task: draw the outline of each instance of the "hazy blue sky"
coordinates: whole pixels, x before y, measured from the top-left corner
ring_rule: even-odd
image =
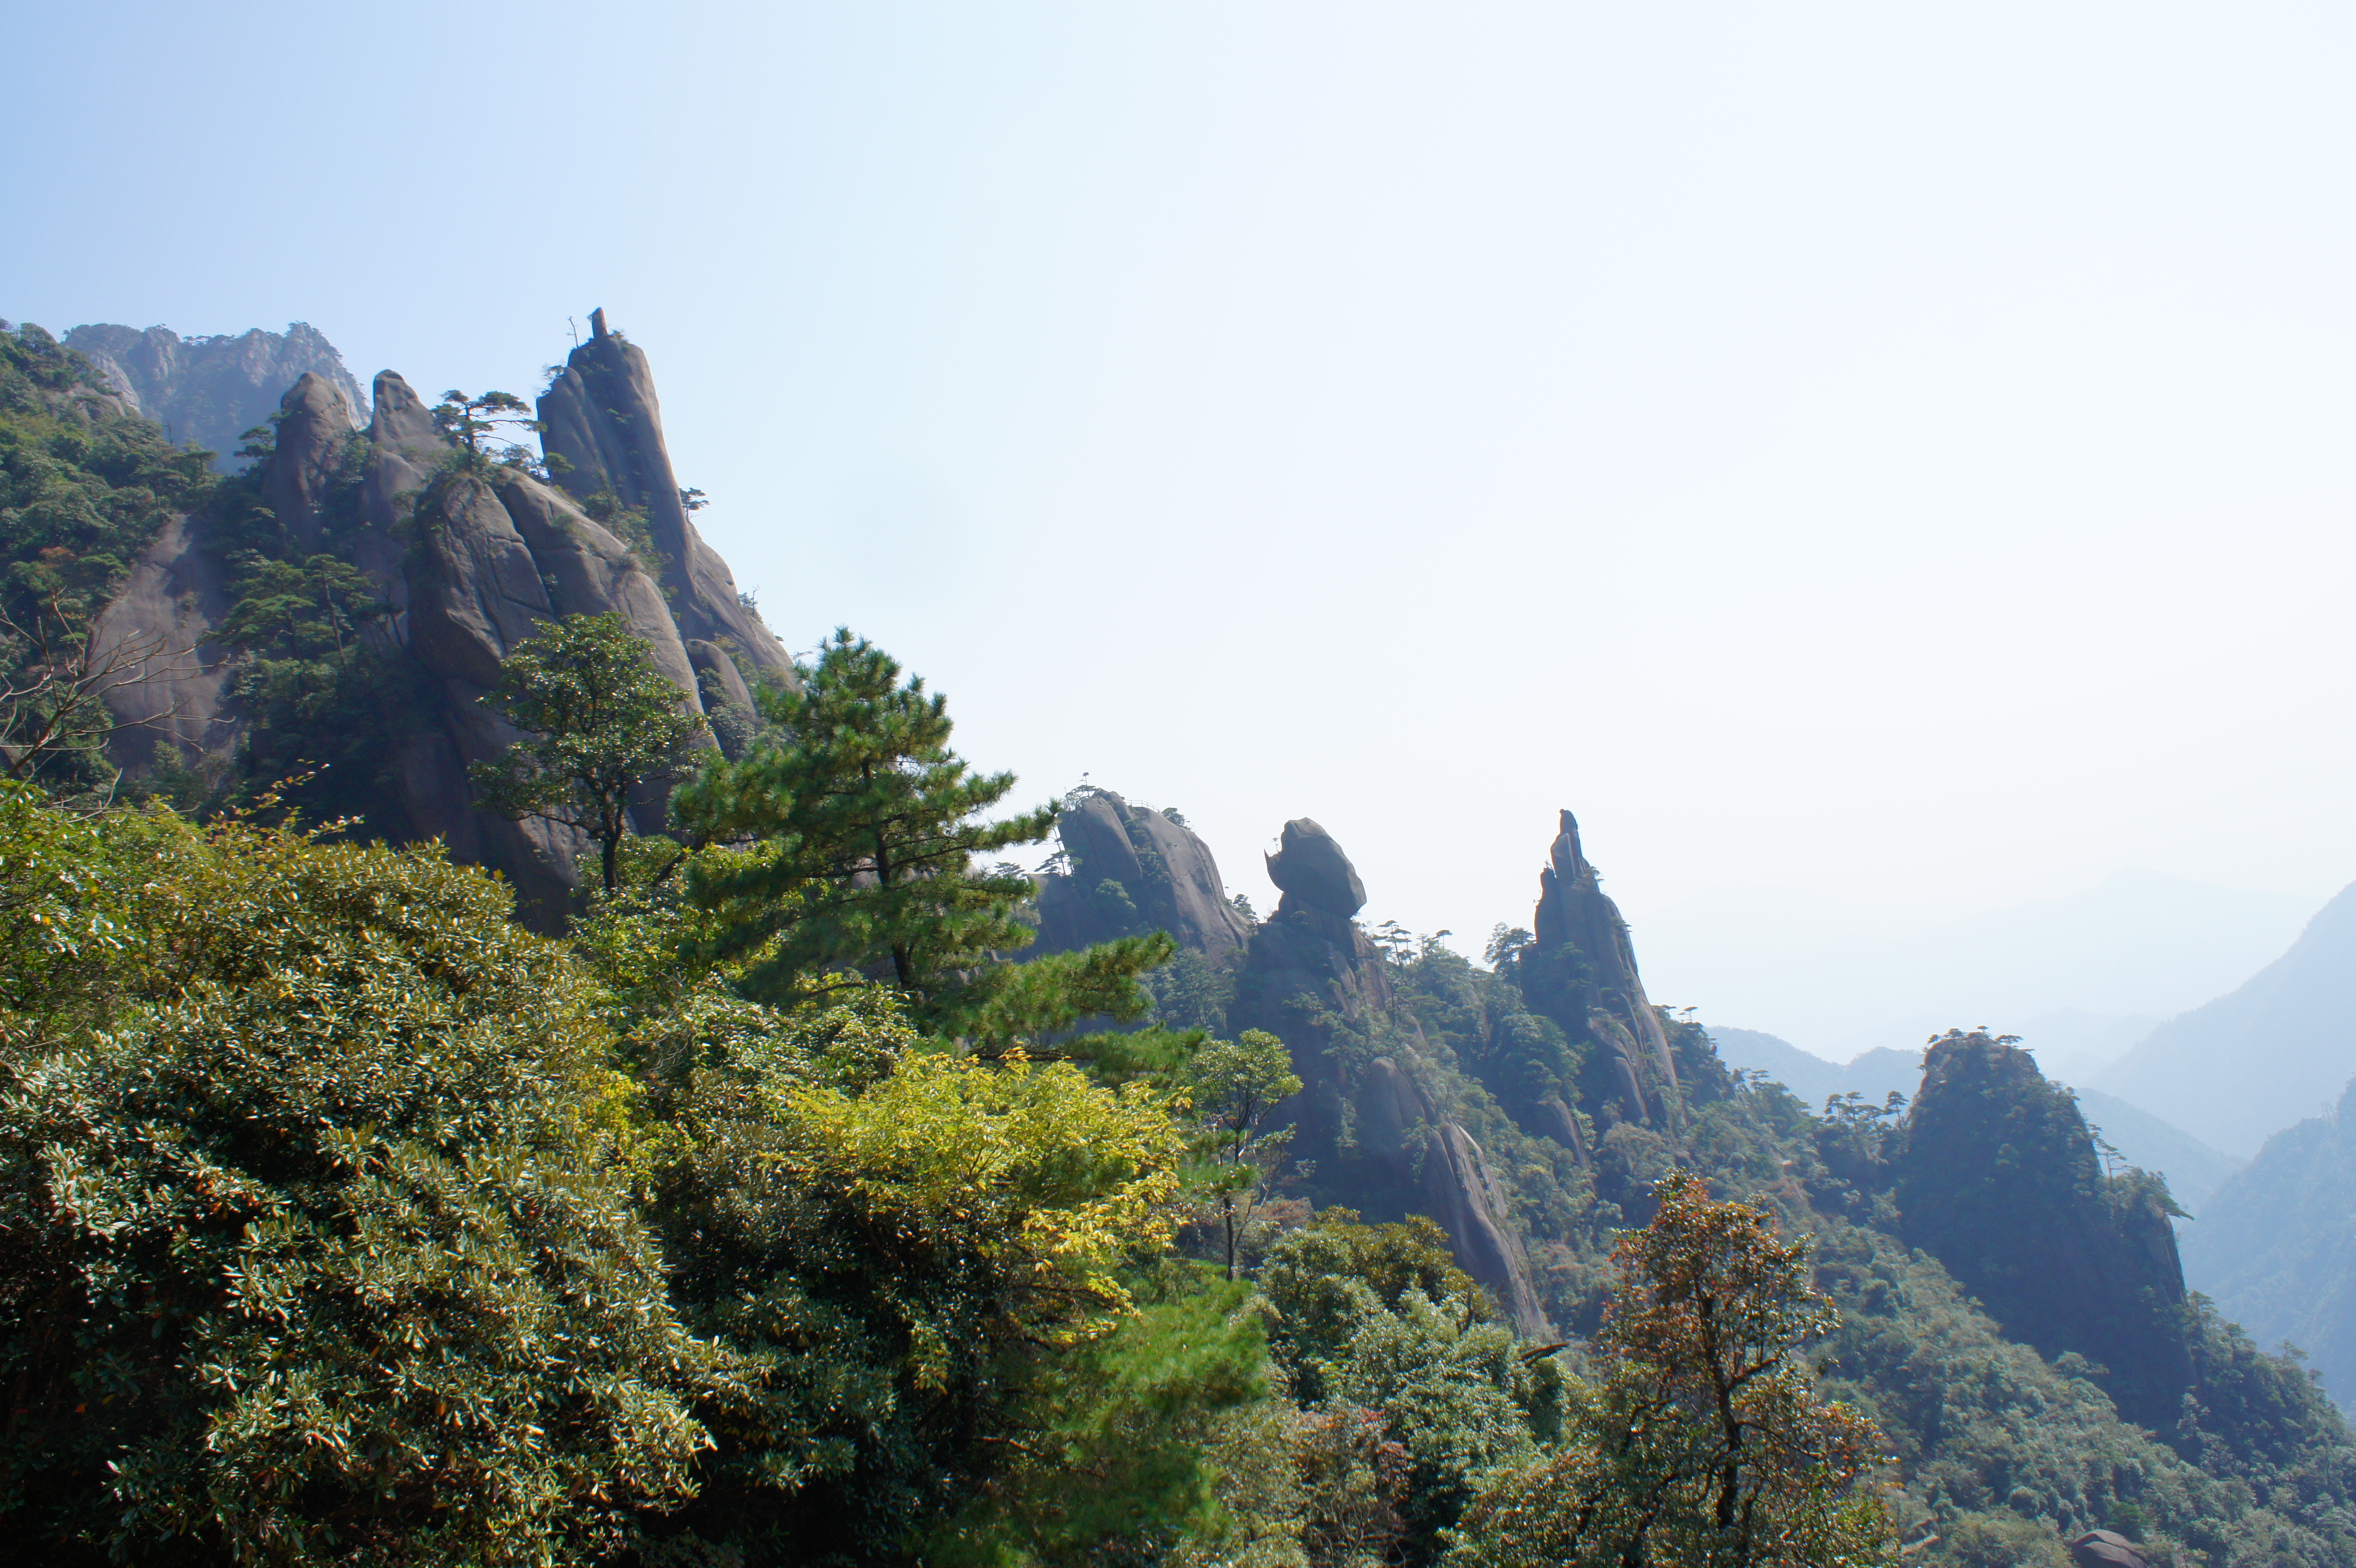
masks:
[[[529,392],[596,305],[653,356],[681,479],[712,494],[706,529],[793,645],[848,621],[949,693],[966,751],[1044,795],[1091,778],[1190,816],[1264,908],[1257,854],[1288,816],[1320,818],[1358,860],[1379,917],[1477,936],[1527,911],[1556,807],[1573,806],[1643,945],[1647,918],[1762,886],[1925,920],[2076,892],[2128,865],[2318,899],[2356,875],[2350,712],[2356,382],[2356,11],[2319,5],[1217,5],[172,6],[15,6],[0,128],[12,150],[0,313],[59,329],[92,319],[205,333],[310,320],[367,376]],[[1647,962],[1657,994],[1743,1023],[1702,948]]]

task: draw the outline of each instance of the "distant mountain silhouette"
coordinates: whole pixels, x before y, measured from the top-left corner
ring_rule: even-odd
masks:
[[[2251,1155],[2267,1136],[2332,1105],[2356,1069],[2356,886],[2328,902],[2288,950],[2234,991],[2162,1024],[2116,1063],[2095,1077],[2094,1086],[2164,1118],[2230,1155]]]
[[[2157,1022],[2222,995],[2286,949],[2322,900],[2310,897],[2233,889],[2149,870],[2127,869],[2078,893],[1926,926],[1894,920],[1884,911],[1797,900],[1785,889],[1739,890],[1645,918],[1646,968],[1656,993],[1699,1005],[1701,1015],[1765,1030],[1833,1060],[1881,1046],[1910,1049],[1951,1027],[1986,1027],[2021,1036],[2045,1072],[2079,1084]]]

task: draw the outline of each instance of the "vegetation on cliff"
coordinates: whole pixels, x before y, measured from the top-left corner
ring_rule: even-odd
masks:
[[[1914,1103],[1806,1105],[1720,1062],[1705,1034],[1644,995],[1629,936],[1563,817],[1532,930],[1501,926],[1478,963],[1437,939],[1363,928],[1357,873],[1315,822],[1288,823],[1269,919],[1229,899],[1183,819],[1095,790],[1002,817],[1015,781],[958,757],[943,700],[851,633],[750,684],[719,636],[746,639],[641,426],[602,426],[579,366],[542,403],[637,552],[519,463],[470,464],[397,378],[380,379],[372,434],[353,437],[315,385],[225,481],[92,392],[71,357],[27,331],[0,351],[0,462],[11,585],[93,614],[178,519],[201,518],[240,751],[170,754],[110,793],[102,718],[0,797],[0,1367],[16,1391],[0,1440],[0,1513],[57,1561],[1174,1563],[2062,1563],[2071,1537],[2101,1526],[2184,1568],[2356,1563],[2356,1444],[2312,1380],[2180,1291],[2160,1183],[2102,1168],[2076,1109],[2001,1038],[1951,1036]],[[447,857],[434,837],[510,869],[594,855],[596,875],[516,889]],[[642,354],[603,331],[581,363],[650,409]],[[1044,887],[999,859],[1055,830],[1066,852]],[[477,804],[539,822],[500,851]]]

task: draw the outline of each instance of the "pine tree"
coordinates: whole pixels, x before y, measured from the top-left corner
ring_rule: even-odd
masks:
[[[945,699],[871,643],[840,628],[805,673],[799,692],[769,689],[760,696],[764,717],[785,733],[734,763],[715,763],[677,797],[678,819],[700,838],[741,849],[696,858],[687,882],[691,901],[719,917],[715,960],[744,964],[738,985],[748,997],[780,1003],[868,978],[885,979],[910,996],[916,1016],[927,1026],[969,1014],[1003,986],[996,957],[1028,945],[1033,932],[1017,915],[1033,886],[1022,872],[984,859],[1045,837],[1057,816],[1053,803],[993,822],[978,821],[1014,788],[1012,773],[978,774],[952,750]],[[1101,976],[1119,993],[1128,976]]]

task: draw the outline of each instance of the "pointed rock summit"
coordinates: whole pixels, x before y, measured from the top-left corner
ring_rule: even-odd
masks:
[[[755,671],[789,680],[791,658],[742,598],[728,564],[699,536],[669,456],[651,372],[645,352],[606,325],[603,308],[591,312],[592,337],[573,350],[565,366],[537,402],[544,448],[562,487],[582,501],[605,492],[643,513],[659,556],[659,580],[683,636],[734,648],[734,657]]]
[[[454,447],[416,391],[391,370],[375,376],[367,426],[359,429],[359,391],[330,345],[310,329],[185,342],[163,329],[81,328],[102,371],[153,417],[177,399],[267,393],[278,407],[274,450],[254,479],[291,559],[326,551],[357,566],[395,611],[363,630],[364,645],[402,670],[415,709],[387,739],[369,810],[374,829],[398,840],[442,839],[455,859],[497,869],[516,886],[520,915],[543,929],[560,925],[578,880],[579,834],[541,822],[514,822],[477,808],[466,765],[497,757],[519,737],[483,702],[517,645],[556,618],[619,613],[689,709],[752,706],[746,672],[791,680],[790,658],[736,592],[729,568],[691,526],[666,452],[646,354],[602,327],[595,338],[579,348],[541,403],[552,424],[545,446],[564,489],[503,464],[476,474],[453,470]],[[111,700],[124,717],[156,721],[119,761],[141,766],[159,732],[187,753],[230,754],[250,723],[230,693],[230,660],[206,640],[230,613],[230,586],[204,516],[174,519],[138,562],[102,624],[108,636],[157,635],[201,648],[201,662],[179,679],[123,686]],[[645,512],[660,559],[648,561],[574,499],[606,493]],[[632,806],[640,832],[659,832],[668,802],[655,792]],[[261,421],[267,405],[236,413],[240,430]]]
[[[1648,1124],[1672,1120],[1678,1077],[1665,1032],[1644,991],[1625,922],[1582,852],[1575,815],[1563,809],[1547,867],[1540,872],[1540,896],[1533,918],[1535,941],[1520,961],[1524,990],[1534,1010],[1550,1018],[1574,1039],[1587,1038],[1600,1046],[1599,1081],[1587,1085],[1590,1104],[1612,1103],[1623,1120]]]
[[[1315,821],[1302,817],[1285,823],[1278,850],[1266,857],[1268,874],[1282,894],[1275,913],[1254,931],[1229,1015],[1230,1031],[1261,1028],[1285,1041],[1303,1086],[1295,1117],[1320,1203],[1343,1203],[1378,1219],[1420,1212],[1440,1222],[1461,1265],[1493,1294],[1509,1319],[1529,1336],[1548,1332],[1505,1192],[1482,1148],[1434,1091],[1419,1026],[1392,1015],[1392,990],[1381,956],[1353,918],[1367,901],[1364,884],[1340,844]]]

